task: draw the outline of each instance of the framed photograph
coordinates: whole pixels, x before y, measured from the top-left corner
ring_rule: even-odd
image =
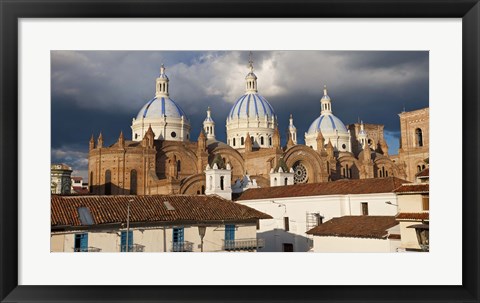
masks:
[[[299,4],[293,1],[227,2],[40,1],[1,2],[1,178],[1,302],[52,301],[146,301],[159,302],[204,301],[303,301],[478,302],[478,197],[479,5],[477,1],[346,2],[314,1]]]

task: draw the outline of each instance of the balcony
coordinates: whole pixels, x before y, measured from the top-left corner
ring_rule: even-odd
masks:
[[[92,247],[80,248],[82,247],[76,247],[78,248],[74,248],[74,252],[101,252],[101,249],[100,248]]]
[[[144,252],[145,246],[143,245],[137,244],[133,244],[128,246],[128,252]],[[121,252],[127,252],[126,247],[126,245],[122,245],[121,248]]]
[[[191,242],[186,241],[184,242],[172,242],[172,246],[171,251],[174,252],[192,252],[193,250],[193,243]]]
[[[264,247],[265,243],[265,240],[263,239],[249,238],[251,239],[226,240],[224,240],[224,244],[223,249],[227,251],[252,251]]]

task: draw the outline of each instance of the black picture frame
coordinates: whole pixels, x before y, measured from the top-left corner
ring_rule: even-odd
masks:
[[[0,239],[0,299],[4,302],[168,302],[194,301],[203,302],[279,302],[283,301],[298,302],[427,302],[479,302],[479,210],[478,206],[479,138],[479,105],[480,6],[477,0],[368,0],[315,0],[309,1],[279,0],[241,1],[197,0],[144,0],[100,1],[78,0],[73,1],[29,0],[24,1],[0,0],[1,31],[0,42],[1,48],[0,157],[1,234]],[[222,17],[268,18],[282,17],[337,18],[462,18],[463,68],[462,157],[463,161],[462,234],[463,252],[462,259],[463,285],[459,286],[18,286],[18,192],[18,107],[18,19],[23,18],[85,18],[115,18],[140,17],[144,18],[201,17],[217,18]],[[443,201],[447,203],[458,203],[461,201]]]

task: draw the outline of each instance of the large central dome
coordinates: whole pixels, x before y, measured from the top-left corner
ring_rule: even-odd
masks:
[[[151,127],[156,139],[160,140],[181,141],[189,141],[190,124],[185,113],[178,104],[169,97],[169,79],[165,73],[165,67],[162,65],[159,76],[156,80],[156,92],[155,97],[148,101],[140,110],[137,115],[136,119],[134,118],[132,122],[132,140],[137,141],[142,140],[149,127]]]
[[[227,144],[236,149],[241,149],[245,148],[245,142],[248,135],[251,139],[253,147],[268,148],[273,146],[272,141],[276,125],[276,117],[274,109],[266,99],[258,93],[257,86],[257,77],[253,71],[253,63],[251,59],[249,66],[250,70],[245,79],[245,94],[239,97],[235,102],[226,120],[227,136]]]

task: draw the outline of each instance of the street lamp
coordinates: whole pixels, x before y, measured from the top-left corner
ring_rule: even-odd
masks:
[[[417,240],[422,251],[427,252],[429,251],[429,224],[421,223],[423,224],[418,224],[406,227],[409,228],[414,228],[417,236]]]
[[[206,226],[198,226],[199,235],[201,239],[201,252],[203,252],[203,244],[204,244],[203,240],[206,233]]]
[[[130,226],[129,226],[130,208],[130,203],[133,202],[133,199],[130,199],[127,204],[127,225],[126,242],[126,252],[128,252],[130,251],[129,242],[129,232]]]

